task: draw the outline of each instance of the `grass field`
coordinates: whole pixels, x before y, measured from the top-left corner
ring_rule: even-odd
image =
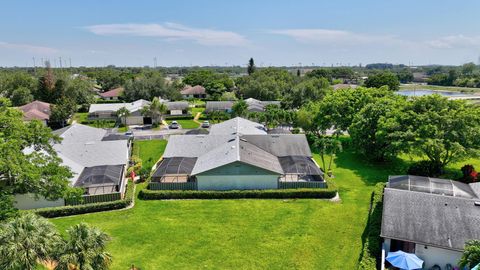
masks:
[[[453,86],[444,86],[428,85],[408,84],[404,84],[400,86],[400,90],[412,90],[417,89],[438,90],[449,91],[468,92],[480,92],[480,88],[459,87]]]
[[[175,120],[173,121],[177,121],[180,126],[184,129],[195,129],[200,127],[200,124],[192,120]],[[166,122],[170,125],[172,121],[173,120],[169,120]]]
[[[70,124],[74,121],[78,122],[76,123],[81,123],[87,121],[88,113],[78,113],[78,112],[74,114],[70,120]]]
[[[328,201],[308,199],[296,200],[201,200],[147,201],[137,200],[134,208],[128,210],[89,214],[51,220],[63,231],[74,223],[85,222],[97,226],[111,235],[112,239],[108,247],[113,256],[112,269],[126,269],[133,264],[142,269],[355,269],[363,243],[362,235],[365,228],[371,192],[375,183],[386,180],[388,175],[403,173],[409,162],[405,159],[386,165],[370,164],[347,149],[335,159],[334,166],[335,182],[338,187],[342,201],[338,203]],[[152,141],[150,142],[136,142],[135,149],[144,160],[156,159],[165,145],[165,141]],[[473,163],[480,166],[477,160],[470,160],[466,163]],[[457,169],[465,163],[451,165]],[[318,162],[318,154],[315,158]]]
[[[149,140],[145,141],[135,141],[133,148],[133,154],[139,156],[142,161],[142,167],[150,170],[152,167],[159,159],[163,153],[166,147],[167,141],[165,140]]]

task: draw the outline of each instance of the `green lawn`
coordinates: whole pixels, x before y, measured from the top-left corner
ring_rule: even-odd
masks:
[[[431,90],[439,90],[450,91],[469,92],[480,92],[480,88],[461,87],[453,86],[446,86],[426,85],[413,84],[410,84],[406,85],[402,85],[400,86],[400,90],[426,89]]]
[[[81,123],[87,121],[88,113],[78,113],[78,112],[74,114],[70,120],[70,124],[71,123],[74,121],[78,122],[76,123]]]
[[[166,147],[167,141],[165,140],[148,140],[144,141],[135,141],[133,148],[133,155],[139,156],[142,161],[143,168],[151,169],[153,165],[157,162],[163,153]]]
[[[200,124],[192,120],[187,120],[183,119],[185,120],[169,120],[166,122],[170,125],[172,121],[177,121],[180,126],[184,129],[195,129],[200,127]]]
[[[51,220],[63,231],[72,224],[84,222],[97,226],[111,235],[112,239],[108,247],[113,256],[112,269],[126,269],[132,264],[143,269],[355,269],[362,246],[362,235],[365,228],[371,192],[376,182],[386,181],[388,175],[402,173],[410,161],[400,160],[387,165],[372,164],[346,150],[335,159],[334,168],[335,182],[339,189],[342,202],[336,203],[328,201],[311,199],[291,200],[197,200],[147,201],[137,200],[134,209],[90,214],[56,219]],[[136,143],[134,151],[138,151],[144,160],[156,160],[161,154],[158,149],[163,149],[165,141],[143,141]],[[478,159],[467,162],[480,166]],[[458,169],[463,163],[450,166]],[[318,154],[314,157],[319,162]]]

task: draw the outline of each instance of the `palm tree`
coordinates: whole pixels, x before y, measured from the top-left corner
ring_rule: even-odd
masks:
[[[165,103],[161,102],[160,101],[156,96],[152,101],[150,105],[145,107],[142,111],[143,114],[151,117],[152,119],[153,124],[157,124],[161,122],[164,114],[167,112],[167,107]]]
[[[37,263],[44,261],[51,261],[55,257],[55,253],[61,242],[61,238],[57,232],[55,226],[47,220],[32,213],[28,213],[17,217],[7,223],[0,225],[0,269],[36,269]]]
[[[126,125],[127,125],[127,117],[130,116],[131,112],[125,107],[120,108],[117,112],[116,111],[118,117],[122,118],[123,120],[123,124]]]
[[[69,270],[91,270],[95,269],[102,270],[107,269],[111,263],[112,259],[111,255],[105,251],[106,245],[110,238],[107,234],[96,228],[88,225],[84,223],[80,223],[71,227],[67,230],[68,236],[69,236],[62,247],[62,254],[59,259],[58,269]]]

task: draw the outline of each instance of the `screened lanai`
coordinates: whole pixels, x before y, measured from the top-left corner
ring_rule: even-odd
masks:
[[[152,176],[152,181],[169,183],[176,182],[189,182],[192,180],[189,176],[191,173],[197,159],[198,158],[184,157],[174,157],[170,158],[164,158],[159,165]]]

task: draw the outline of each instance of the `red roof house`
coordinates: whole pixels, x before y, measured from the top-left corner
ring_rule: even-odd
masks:
[[[50,106],[50,105],[51,104],[36,100],[20,107],[18,108],[23,111],[24,115],[24,119],[25,121],[38,120],[44,121],[46,123],[49,119],[51,113]]]

